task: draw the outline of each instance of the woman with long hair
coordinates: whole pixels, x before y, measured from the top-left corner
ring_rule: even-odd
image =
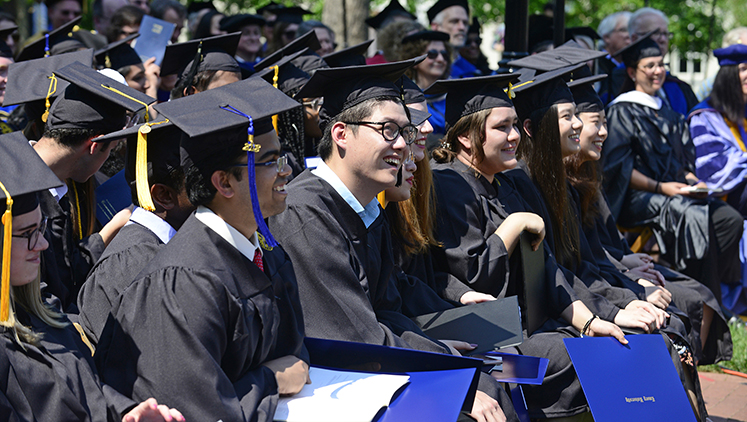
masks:
[[[736,44],[725,48],[714,50],[714,54],[719,61],[720,68],[715,78],[711,94],[693,109],[689,118],[691,136],[696,149],[695,174],[706,183],[709,189],[722,190],[717,196],[724,195],[724,200],[747,218],[747,148],[745,148],[747,124],[745,107],[747,103],[747,45]],[[741,244],[742,252],[740,256],[742,263],[741,280],[721,280],[722,298],[724,306],[737,314],[747,312],[747,267],[744,249],[747,244],[743,238]]]
[[[184,421],[182,415],[175,410],[159,404],[152,398],[139,404],[101,383],[94,366],[92,355],[93,349],[80,328],[71,323],[67,316],[42,300],[40,281],[40,255],[49,245],[43,235],[47,218],[41,214],[37,193],[62,184],[38,156],[19,132],[0,136],[0,213],[2,217],[3,242],[2,265],[2,287],[0,295],[0,371],[4,374],[0,389],[0,413],[4,420],[52,420],[66,422],[93,421]]]
[[[720,282],[734,284],[740,281],[739,241],[743,231],[743,220],[739,212],[722,201],[707,197],[707,185],[695,175],[695,152],[687,124],[682,116],[664,104],[658,95],[666,76],[662,53],[655,41],[647,36],[620,51],[627,71],[622,94],[611,103],[608,112],[609,137],[604,146],[602,157],[604,173],[603,186],[608,198],[612,214],[622,227],[651,227],[661,252],[661,257],[675,269],[707,285],[719,301],[721,300]]]
[[[551,253],[542,243],[546,227],[539,216],[525,211],[527,206],[511,181],[500,172],[517,166],[515,151],[520,138],[517,115],[512,102],[502,89],[516,78],[511,74],[437,82],[429,91],[433,93],[449,92],[446,98],[446,121],[449,129],[441,145],[433,151],[437,214],[435,236],[440,245],[431,249],[436,270],[456,279],[474,290],[500,298],[521,294],[524,287],[519,253],[516,249],[521,231],[535,233],[534,248],[544,248],[549,307],[545,310],[549,319],[542,327],[526,336],[524,342],[517,348],[520,353],[548,358],[550,362],[543,386],[523,386],[530,417],[543,419],[584,415],[588,408],[571,363],[562,345],[562,339],[580,335],[613,336],[624,343],[620,328],[599,318],[580,300],[557,266]]]
[[[596,80],[590,76],[584,84],[584,77],[568,84],[575,99],[579,118],[584,125],[579,137],[580,150],[576,154],[563,158],[569,182],[577,193],[577,203],[581,216],[581,228],[588,238],[596,237],[612,264],[632,280],[637,282],[640,300],[655,292],[671,293],[671,303],[686,313],[690,324],[689,339],[696,361],[700,364],[708,364],[731,358],[731,340],[728,326],[716,299],[707,287],[691,278],[654,263],[650,255],[633,253],[619,232],[602,190],[598,166],[603,145],[607,137],[606,118],[603,103],[591,85]]]

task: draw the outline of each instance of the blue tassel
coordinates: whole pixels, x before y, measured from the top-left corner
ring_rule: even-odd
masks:
[[[49,35],[48,33],[44,35],[45,37],[45,50],[44,48],[45,53],[44,56],[46,57],[50,55],[49,39]]]
[[[271,249],[279,245],[272,235],[263,218],[258,198],[255,175],[255,150],[253,140],[254,132],[253,121],[252,117],[244,113],[229,105],[220,107],[223,109],[245,117],[249,120],[249,126],[247,130],[249,142],[248,141],[244,148],[247,152],[248,180],[253,211],[255,221],[258,227],[258,232],[264,237],[265,241]]]

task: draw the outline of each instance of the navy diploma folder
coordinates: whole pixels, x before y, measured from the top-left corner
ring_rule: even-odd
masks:
[[[158,19],[148,15],[144,15],[142,20],[139,31],[141,35],[134,42],[133,48],[144,62],[152,57],[156,57],[155,64],[160,66],[163,59],[166,47],[168,44],[175,28],[174,24]]]

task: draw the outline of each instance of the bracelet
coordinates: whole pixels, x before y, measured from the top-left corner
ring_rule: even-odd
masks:
[[[655,187],[654,193],[657,194],[659,194],[660,184],[659,180],[658,182],[657,180]]]
[[[583,337],[588,331],[592,322],[596,319],[599,318],[597,315],[593,315],[585,324],[581,333],[581,337]]]

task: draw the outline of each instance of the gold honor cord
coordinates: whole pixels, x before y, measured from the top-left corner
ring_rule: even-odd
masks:
[[[274,66],[273,87],[277,89],[278,88],[279,70],[279,66],[275,65],[277,66]],[[272,124],[274,129],[277,134],[278,132],[278,115],[276,114],[272,116]]]
[[[0,323],[8,322],[10,315],[10,269],[12,233],[12,210],[13,200],[10,194],[1,181],[0,187],[6,196],[6,209],[1,220],[4,228],[3,237],[2,262],[2,271],[0,289]]]
[[[154,212],[155,208],[150,193],[147,172],[147,135],[151,130],[151,126],[148,115],[148,105],[141,101],[110,86],[102,84],[103,88],[110,90],[145,107],[145,124],[141,126],[138,132],[136,152],[135,172],[136,188],[139,206],[147,211]]]
[[[80,209],[80,202],[76,182],[72,180],[72,184],[75,198],[76,218],[76,223],[78,230],[78,240],[82,240],[83,236],[82,225],[81,219],[82,220]]]
[[[45,111],[41,118],[45,124],[47,120],[51,104],[50,103],[50,97],[56,92],[57,86],[57,79],[54,73],[49,77],[50,82],[47,94],[45,100]]]

